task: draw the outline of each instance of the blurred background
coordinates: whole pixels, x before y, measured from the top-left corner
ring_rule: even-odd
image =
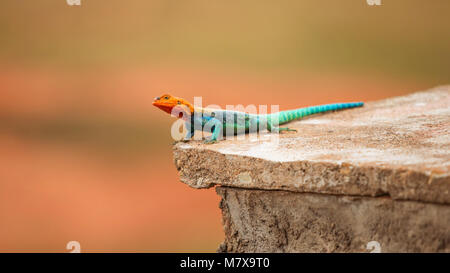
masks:
[[[149,0],[81,0],[81,6],[69,6],[66,0],[3,0],[0,9],[0,252],[66,252],[67,241],[80,241],[82,252],[116,251],[135,252],[214,252],[223,239],[219,201],[214,189],[194,190],[180,182],[172,160],[171,117],[151,105],[153,97],[166,92],[191,100],[195,96],[202,96],[204,105],[279,104],[281,109],[336,102],[378,100],[450,83],[450,0],[382,0],[382,6],[369,6],[365,0],[273,0],[269,1]]]

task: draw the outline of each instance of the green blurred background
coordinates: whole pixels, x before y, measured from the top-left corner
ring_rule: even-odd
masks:
[[[204,104],[234,105],[239,104],[278,104],[284,109],[324,103],[380,99],[410,93],[450,82],[450,0],[382,0],[382,6],[369,6],[365,0],[229,1],[194,0],[122,1],[81,0],[81,6],[69,6],[65,0],[3,0],[0,9],[0,251],[65,252],[66,243],[73,240],[80,241],[82,252],[97,251],[195,251],[214,252],[223,238],[218,198],[213,190],[193,190],[180,182],[172,160],[171,117],[151,106],[152,98],[166,92],[191,100],[195,96],[202,96]]]

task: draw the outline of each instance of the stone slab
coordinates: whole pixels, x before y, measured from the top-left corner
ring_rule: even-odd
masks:
[[[198,140],[174,145],[174,160],[182,181],[193,188],[207,188],[217,185],[245,188],[362,196],[380,196],[387,195],[394,199],[414,200],[435,203],[450,204],[450,86],[443,86],[426,91],[380,101],[366,103],[364,107],[317,115],[290,123],[289,127],[297,129],[297,133],[282,133],[275,142],[272,134],[267,133],[252,134],[244,139],[227,139],[212,145],[207,145]]]

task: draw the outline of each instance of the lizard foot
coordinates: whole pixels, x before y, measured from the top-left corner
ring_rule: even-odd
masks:
[[[180,139],[182,140],[177,140],[172,143],[172,145],[174,145],[178,143],[186,143],[190,141],[190,139]]]
[[[280,132],[297,132],[297,130],[296,129],[286,128],[280,128]]]
[[[217,142],[217,140],[211,139],[205,139],[204,142],[204,144],[213,144]]]

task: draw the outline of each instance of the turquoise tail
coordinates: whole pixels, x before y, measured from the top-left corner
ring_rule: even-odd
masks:
[[[344,109],[359,107],[363,106],[365,104],[362,102],[355,102],[353,103],[340,103],[330,104],[324,105],[314,106],[292,110],[282,111],[277,113],[279,118],[279,124],[285,123],[305,117],[311,115],[319,113]]]

